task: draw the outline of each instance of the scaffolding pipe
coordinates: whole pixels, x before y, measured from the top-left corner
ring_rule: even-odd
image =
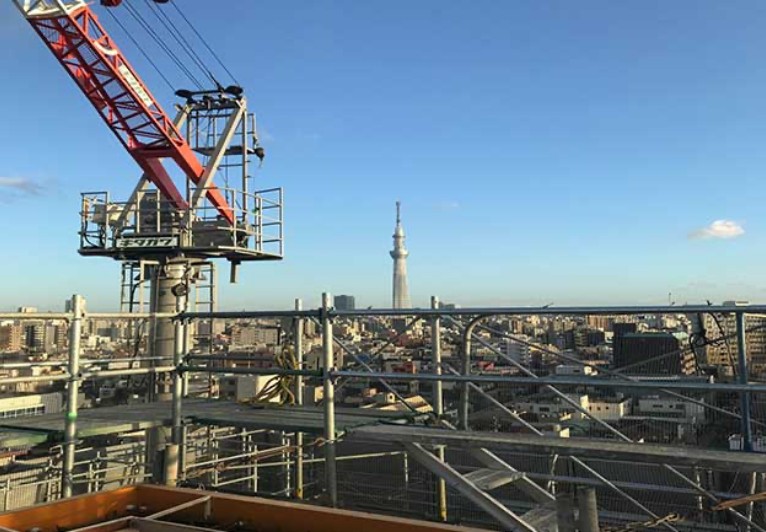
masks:
[[[298,376],[321,377],[325,374],[320,370],[297,370],[278,368],[221,368],[190,365],[181,365],[181,372],[193,372],[217,374],[231,374],[254,375],[287,375]]]
[[[725,313],[734,313],[743,311],[743,306],[727,305],[685,305],[681,306],[589,306],[557,307],[483,307],[433,310],[427,308],[405,309],[379,309],[331,310],[330,315],[334,317],[392,317],[411,316],[430,317],[435,315],[446,316],[509,315],[528,316],[541,315],[626,315],[664,314]],[[299,312],[288,310],[196,312],[189,312],[176,316],[181,319],[214,318],[219,319],[262,318],[294,317],[299,315],[305,318],[321,317],[322,309],[312,309]],[[766,315],[766,304],[753,304],[747,306],[748,314]],[[119,317],[124,315],[118,314],[95,314],[94,317]],[[13,319],[18,315],[12,313],[9,318],[0,313],[0,319]],[[154,317],[152,313],[141,317]]]
[[[748,370],[746,345],[745,322],[745,314],[741,311],[736,313],[736,324],[738,351],[738,380],[741,385],[748,385]],[[745,391],[740,394],[741,412],[741,428],[743,443],[743,448],[745,452],[752,452],[753,446],[751,416],[751,395],[749,391]]]
[[[53,360],[30,362],[17,362],[0,364],[0,370],[11,369],[19,369],[35,367],[63,367],[68,365],[68,359],[66,360]],[[120,358],[114,359],[110,358],[100,359],[80,359],[80,366],[93,365],[98,365],[115,363],[134,362],[159,359],[163,359],[165,357],[139,357],[135,358]]]
[[[439,316],[433,316],[431,324],[432,355],[433,371],[436,376],[440,376],[442,372],[441,329],[441,324]],[[448,517],[447,508],[447,490],[446,481],[442,478],[437,476],[437,492],[439,517],[441,521],[446,522]],[[444,414],[443,391],[443,382],[440,380],[435,380],[433,384],[433,408],[437,419],[441,419]],[[445,461],[445,445],[439,445],[436,450],[437,457],[443,462]],[[435,310],[439,309],[439,300],[437,296],[432,296],[431,301],[431,308]]]
[[[472,320],[466,327],[464,332],[462,346],[462,368],[463,376],[469,379],[471,376],[471,361],[472,339],[473,333],[475,328],[485,316],[478,316]],[[469,430],[470,394],[470,380],[464,380],[461,389],[459,416],[459,425],[462,430]]]
[[[303,432],[297,431],[295,435],[296,450],[295,471],[295,497],[300,500],[304,498],[304,476],[303,445]],[[304,326],[303,318],[299,316],[295,318],[293,336],[294,334],[294,354],[296,362],[296,369],[304,370],[303,342]],[[294,387],[295,399],[296,405],[303,406],[304,384],[302,375],[295,376]],[[295,299],[295,310],[299,313],[302,309],[302,303],[301,299]]]
[[[160,373],[171,372],[177,369],[176,366],[166,365],[168,366],[160,366],[140,368],[123,369],[99,371],[85,373],[81,374],[83,379],[87,379],[103,377],[123,376],[134,375],[159,374]]]
[[[766,384],[742,384],[672,381],[617,381],[608,379],[584,377],[557,376],[537,377],[527,377],[512,375],[457,375],[443,374],[438,376],[430,373],[411,374],[357,371],[344,370],[330,372],[333,377],[361,379],[384,379],[394,381],[416,381],[431,382],[439,380],[446,382],[502,383],[517,385],[550,385],[573,386],[588,386],[610,388],[651,389],[664,388],[685,391],[706,391],[766,393]],[[279,374],[280,370],[274,369],[271,374]]]
[[[181,470],[181,457],[185,451],[183,447],[182,406],[183,388],[183,374],[177,369],[183,363],[184,350],[183,339],[185,335],[185,324],[179,320],[175,322],[174,353],[174,360],[175,370],[171,372],[172,378],[172,386],[171,390],[172,402],[171,410],[172,420],[172,429],[171,436],[172,446],[168,446],[166,450],[172,447],[176,452],[166,452],[165,459],[174,460],[174,464],[166,464],[166,473],[176,472],[172,480],[174,485],[178,478],[184,478],[185,472]],[[164,482],[169,483],[169,479],[167,477]]]
[[[80,342],[84,309],[82,295],[72,295],[72,310],[73,318],[70,323],[69,334],[69,363],[68,370],[69,374],[67,390],[67,404],[65,422],[65,429],[63,449],[62,477],[61,494],[62,498],[71,497],[73,492],[73,477],[75,458],[75,452],[77,432],[77,419],[78,397],[80,378],[79,369]]]
[[[324,450],[326,460],[325,473],[325,478],[331,506],[337,508],[338,502],[335,440],[336,438],[334,392],[334,382],[331,373],[334,367],[333,344],[333,330],[331,318],[329,314],[331,307],[330,293],[322,293],[322,346],[323,362],[322,366],[323,376],[324,432],[325,445]]]
[[[16,377],[4,378],[0,379],[0,385],[14,384],[19,383],[48,382],[65,381],[70,380],[70,375],[67,373],[61,373],[61,374],[42,376]]]

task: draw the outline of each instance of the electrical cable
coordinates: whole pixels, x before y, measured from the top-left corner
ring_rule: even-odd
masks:
[[[175,1],[170,2],[192,30],[219,64],[237,85],[240,85],[238,81],[216,53],[179,7]]]
[[[199,80],[186,66],[179,58],[145,18],[141,14],[135,7],[125,4],[131,14],[155,42],[187,77],[202,91],[203,85]]]
[[[127,36],[138,50],[155,70],[170,89],[171,91],[175,91],[175,88],[156,63],[152,60],[150,55],[146,52],[136,39],[132,35],[118,18],[117,18],[112,9],[107,9],[106,11]]]
[[[203,90],[203,86],[200,82],[178,58],[175,54],[155,31],[139,12],[129,3],[124,4],[126,9],[136,21],[149,35],[155,42],[176,65],[189,79],[199,90]]]
[[[295,377],[290,375],[278,375],[269,379],[264,386],[252,400],[253,403],[271,402],[275,399],[278,399],[280,404],[295,404],[296,400],[295,394],[293,390],[294,387]],[[298,362],[294,352],[291,346],[285,345],[275,356],[275,362],[277,367],[281,369],[298,369]]]
[[[209,77],[212,82],[217,85],[217,81],[211,72],[183,35],[167,15],[164,10],[160,9],[152,0],[144,0],[154,15],[160,22],[189,57],[202,71],[205,76]]]

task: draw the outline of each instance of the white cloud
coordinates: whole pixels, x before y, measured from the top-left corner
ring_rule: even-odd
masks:
[[[4,177],[0,176],[0,201],[7,201],[24,196],[37,196],[42,194],[44,190],[40,183],[25,178],[9,177]]]
[[[692,239],[708,239],[712,238],[723,239],[730,239],[738,237],[745,233],[744,229],[740,223],[729,220],[716,220],[707,226],[694,231],[688,236]]]

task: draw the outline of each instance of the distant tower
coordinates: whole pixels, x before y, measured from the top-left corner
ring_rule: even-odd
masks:
[[[394,259],[393,278],[393,308],[410,308],[411,304],[408,287],[406,260],[409,254],[405,247],[405,234],[401,223],[400,210],[400,202],[396,201],[397,214],[395,231],[393,236],[394,244],[394,248],[389,255]]]

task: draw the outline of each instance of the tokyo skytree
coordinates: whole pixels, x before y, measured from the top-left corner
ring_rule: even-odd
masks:
[[[395,232],[393,236],[394,248],[389,254],[393,259],[393,308],[410,308],[411,304],[408,287],[406,260],[409,254],[405,247],[405,235],[403,227],[401,223],[400,210],[401,204],[397,200],[396,205],[397,212]]]

